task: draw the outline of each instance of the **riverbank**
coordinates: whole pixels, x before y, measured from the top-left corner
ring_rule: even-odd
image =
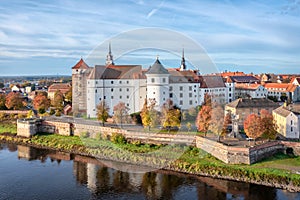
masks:
[[[284,169],[276,167],[281,163],[289,164],[296,169],[300,170],[300,161],[299,157],[295,157],[291,158],[285,155],[277,155],[269,159],[250,166],[246,165],[231,165],[223,163],[201,150],[191,147],[176,145],[155,145],[143,144],[136,142],[133,144],[129,144],[120,137],[110,138],[116,143],[113,143],[105,138],[90,139],[84,136],[80,137],[72,136],[65,136],[46,134],[40,134],[30,138],[26,138],[18,137],[14,134],[10,133],[0,134],[0,140],[2,141],[37,147],[50,149],[87,156],[95,157],[101,159],[110,160],[151,167],[154,169],[164,169],[191,174],[231,180],[241,181],[253,183],[300,192],[300,175],[290,169]]]

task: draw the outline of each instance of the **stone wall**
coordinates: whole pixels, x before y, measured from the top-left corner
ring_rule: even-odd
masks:
[[[225,145],[210,139],[198,136],[196,139],[196,147],[200,148],[209,153],[220,160],[226,163],[233,164],[252,164],[258,161],[271,156],[279,152],[284,152],[286,147],[279,141],[268,142],[260,145],[256,145],[255,147],[230,146]]]
[[[70,123],[62,122],[52,121],[46,120],[42,122],[42,123],[39,127],[38,132],[49,133],[54,133],[56,134],[69,136],[72,135],[71,130],[71,125]]]
[[[35,119],[18,119],[17,122],[17,135],[20,136],[26,137],[30,137],[36,134],[38,130],[38,125],[39,121]]]

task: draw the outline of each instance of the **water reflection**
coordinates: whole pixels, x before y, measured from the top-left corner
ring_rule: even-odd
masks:
[[[0,144],[0,150],[7,149],[11,152],[18,150],[18,158],[29,161],[38,160],[42,163],[49,162],[56,163],[60,166],[62,160],[73,162],[73,175],[77,184],[82,187],[85,187],[89,189],[91,197],[96,199],[101,198],[120,198],[129,197],[132,199],[296,199],[300,197],[299,193],[291,193],[273,188],[257,185],[232,181],[223,180],[204,177],[187,175],[179,173],[160,170],[156,172],[132,173],[116,170],[106,166],[119,165],[124,165],[124,167],[134,171],[138,166],[121,163],[113,163],[110,161],[103,161],[88,157],[59,152],[52,150],[39,149],[27,146],[8,144]]]

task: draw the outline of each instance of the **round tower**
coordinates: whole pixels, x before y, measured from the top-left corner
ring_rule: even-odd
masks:
[[[167,99],[169,99],[169,77],[170,75],[168,71],[160,62],[158,57],[154,63],[145,74],[147,78],[147,99],[154,99],[156,102],[156,110],[160,110],[162,105],[166,102]]]

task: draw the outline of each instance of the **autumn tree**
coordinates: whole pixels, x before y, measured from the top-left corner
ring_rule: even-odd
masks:
[[[5,105],[6,101],[6,97],[5,94],[0,94],[0,110],[6,110],[7,109]]]
[[[262,137],[270,139],[274,139],[276,138],[277,130],[277,126],[273,117],[273,115],[266,110],[264,109],[263,108],[260,112],[260,116],[261,120],[260,119],[263,135],[262,133]]]
[[[255,139],[256,139],[262,135],[263,134],[263,130],[262,126],[261,119],[257,114],[251,113],[253,114],[248,115],[244,122],[244,130],[246,134],[249,138],[253,138],[255,144]]]
[[[103,127],[105,124],[105,123],[109,117],[109,107],[106,103],[105,100],[103,100],[97,105],[96,109],[97,107],[97,119],[102,122]]]
[[[220,137],[224,135],[222,129],[223,131],[224,121],[224,108],[220,105],[214,105],[210,112],[211,113],[210,125],[209,123],[208,129],[210,132],[218,136],[218,141],[220,141]]]
[[[33,105],[36,110],[41,114],[45,112],[50,106],[50,101],[45,94],[40,92],[40,93],[37,94],[33,100]]]
[[[62,93],[58,90],[57,90],[54,95],[54,97],[52,101],[52,105],[58,110],[61,111],[63,108],[63,102],[64,98]]]
[[[65,101],[69,103],[72,103],[72,86],[67,93],[65,95]]]
[[[174,105],[172,100],[169,99],[163,104],[162,109],[162,120],[161,118],[162,125],[163,127],[168,129],[169,132],[170,130],[171,127],[176,127],[180,126],[180,122],[181,112],[179,108],[178,108]]]
[[[129,108],[126,106],[124,102],[119,102],[118,104],[114,106],[113,111],[114,111],[114,115],[113,118],[116,123],[120,123],[120,124],[122,128],[122,125],[125,119],[126,120],[127,120]]]
[[[148,127],[150,131],[150,127],[154,127],[158,122],[158,111],[157,111],[154,109],[156,102],[154,99],[151,99],[149,103],[147,99],[145,99],[143,107],[140,114],[142,121],[143,126]]]
[[[211,121],[212,109],[211,99],[210,95],[205,95],[204,102],[201,107],[198,113],[196,120],[196,124],[198,131],[203,132],[205,132],[204,133],[206,137],[207,132],[208,132]]]
[[[226,135],[227,131],[228,125],[232,124],[232,121],[231,112],[227,112],[227,114],[225,115],[222,131],[222,135]]]
[[[24,107],[23,100],[20,94],[21,93],[10,92],[6,97],[6,101],[5,106],[9,109],[18,110],[23,108]]]

